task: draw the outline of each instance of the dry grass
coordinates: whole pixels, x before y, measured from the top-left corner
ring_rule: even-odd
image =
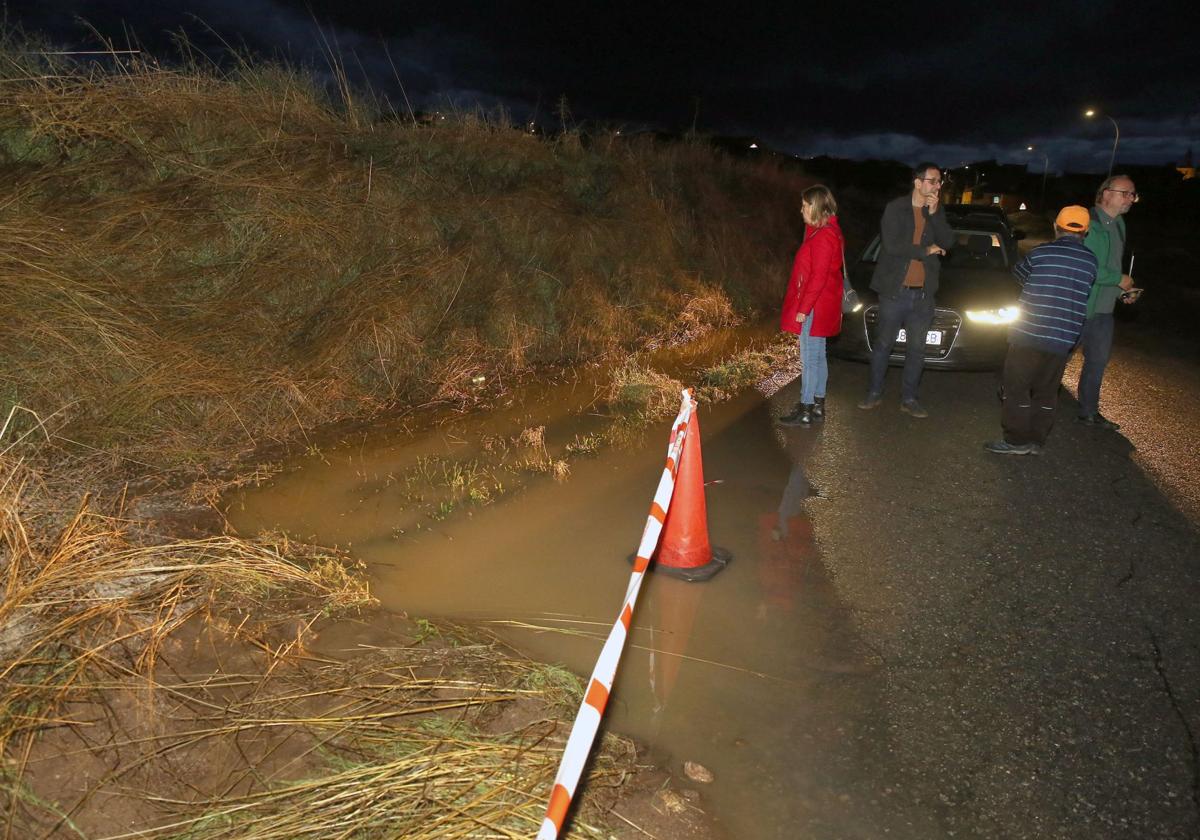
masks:
[[[279,538],[163,540],[113,511],[101,512],[87,496],[66,518],[10,444],[0,448],[0,711],[0,796],[4,837],[73,836],[258,839],[347,836],[464,837],[530,835],[540,822],[579,687],[578,680],[504,651],[495,640],[452,627],[432,634],[425,644],[361,647],[347,662],[312,655],[304,643],[318,617],[354,613],[373,603],[360,578],[339,558]],[[633,745],[612,737],[594,765],[589,795],[576,821],[577,836],[601,836],[591,824],[633,769]],[[62,782],[63,761],[74,769]],[[527,708],[515,718],[504,710]]]
[[[10,43],[0,54],[0,164],[8,197],[0,209],[0,414],[19,403],[44,416],[63,454],[76,458],[119,448],[124,456],[158,468],[195,463],[283,439],[340,416],[365,414],[395,402],[470,398],[473,376],[501,377],[547,363],[599,357],[618,350],[683,341],[777,303],[797,225],[797,176],[724,158],[702,145],[661,146],[612,140],[583,145],[571,134],[550,143],[480,117],[462,116],[431,127],[368,119],[363,108],[336,108],[303,76],[286,68],[244,65],[233,77],[135,62],[105,72],[93,66],[43,66]]]
[[[733,161],[695,143],[664,147],[607,139],[586,146],[570,134],[550,143],[473,115],[422,127],[386,120],[349,96],[333,104],[310,79],[286,67],[240,64],[232,74],[135,60],[86,65],[45,58],[0,33],[0,399],[0,790],[3,837],[79,836],[111,806],[144,836],[208,838],[371,836],[529,836],[536,830],[563,735],[555,714],[500,730],[491,711],[562,696],[563,685],[486,644],[380,650],[349,665],[312,658],[303,648],[307,630],[319,616],[361,609],[371,597],[345,559],[280,539],[176,539],[130,517],[121,481],[155,486],[268,444],[299,440],[320,424],[402,403],[471,399],[474,380],[684,341],[776,305],[799,223],[799,177]],[[613,397],[646,418],[675,410],[679,384],[630,367],[630,383]],[[587,834],[590,811],[629,770],[631,747],[610,738],[575,830]],[[444,475],[451,492],[481,504],[503,489],[492,474],[467,467]],[[533,434],[511,446],[525,468],[564,477],[567,467]],[[200,677],[182,675],[199,654],[180,647],[192,633],[243,665],[216,662]],[[74,798],[48,786],[43,766],[68,757],[78,774]],[[210,498],[219,486],[209,479],[191,495]],[[200,778],[187,767],[214,768],[222,774]]]
[[[1,797],[7,800],[6,836],[30,836],[14,829],[29,800],[24,779],[27,762],[43,735],[63,726],[62,709],[73,698],[95,694],[103,683],[153,673],[162,647],[187,621],[204,619],[238,628],[235,634],[278,658],[296,650],[303,628],[321,615],[355,610],[373,602],[361,579],[334,556],[279,541],[244,541],[228,537],[173,541],[145,531],[116,509],[102,512],[86,493],[71,509],[55,506],[65,494],[48,486],[15,451],[13,443],[0,436],[0,713]],[[263,615],[277,626],[292,622],[295,630],[272,644],[267,643]]]
[[[170,698],[170,722],[150,727],[131,709],[145,703],[146,690],[128,682],[107,684],[111,725],[101,736],[80,727],[77,753],[116,769],[72,790],[73,796],[53,810],[31,806],[45,799],[36,779],[24,804],[28,828],[87,822],[89,804],[115,793],[141,818],[131,832],[107,831],[98,836],[243,840],[391,836],[426,838],[530,836],[537,829],[566,735],[565,711],[544,704],[543,668],[497,649],[493,642],[477,639],[449,647],[403,646],[366,648],[346,662],[312,658],[266,671],[268,675],[230,673],[197,679],[174,676],[153,686],[160,700]],[[588,803],[576,820],[576,836],[599,835],[592,824],[633,768],[634,747],[623,739],[609,738],[591,771]],[[504,710],[524,707],[533,712],[510,722]],[[218,768],[183,778],[180,767]]]

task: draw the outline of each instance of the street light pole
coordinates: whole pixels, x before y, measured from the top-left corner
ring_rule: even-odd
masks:
[[[1112,171],[1115,161],[1115,155],[1119,141],[1119,126],[1115,118],[1107,114],[1103,115],[1113,123],[1115,133],[1114,142],[1110,158],[1110,164],[1108,170],[1108,177],[1111,177]],[[1096,116],[1097,111],[1090,109],[1085,112],[1085,116],[1090,118]]]
[[[1039,205],[1039,212],[1045,213],[1045,190],[1048,171],[1048,156],[1043,152],[1039,150],[1035,150],[1035,146],[1029,145],[1027,151],[1035,152],[1043,157],[1044,164]]]

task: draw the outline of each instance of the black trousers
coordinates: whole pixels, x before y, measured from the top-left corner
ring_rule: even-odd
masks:
[[[877,323],[870,365],[869,397],[882,396],[890,356],[897,341],[899,329],[906,329],[906,349],[902,377],[901,400],[905,402],[916,400],[923,367],[926,343],[925,338],[935,314],[934,299],[922,289],[903,289],[894,297],[880,297]]]
[[[1004,399],[1002,409],[1002,425],[1005,441],[1013,445],[1035,444],[1043,446],[1053,426],[1058,395],[1062,377],[1068,357],[1018,345],[1009,345],[1003,371]]]

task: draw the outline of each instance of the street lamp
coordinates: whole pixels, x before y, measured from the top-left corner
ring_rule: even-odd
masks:
[[[1044,152],[1035,149],[1034,145],[1027,145],[1027,151],[1034,152],[1042,156],[1044,162],[1043,175],[1039,205],[1040,212],[1045,213],[1045,203],[1044,205],[1046,181],[1048,170],[1048,157]]]
[[[1108,177],[1111,177],[1113,167],[1115,160],[1115,155],[1119,141],[1119,126],[1116,120],[1108,114],[1104,114],[1104,116],[1110,120],[1114,126],[1115,134],[1114,142],[1110,159],[1110,163],[1108,171]],[[1096,116],[1097,112],[1093,109],[1089,109],[1084,112],[1084,117],[1092,118]]]

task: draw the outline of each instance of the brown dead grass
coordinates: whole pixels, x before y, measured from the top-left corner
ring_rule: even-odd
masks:
[[[69,514],[53,506],[58,497],[8,445],[0,447],[0,672],[0,837],[124,837],[263,840],[377,832],[415,838],[522,836],[537,830],[581,685],[577,679],[517,656],[478,631],[427,626],[426,642],[359,643],[348,660],[310,652],[314,625],[331,616],[355,614],[373,603],[360,575],[342,557],[267,535],[253,542],[232,538],[168,539],[123,516],[120,505],[106,512],[86,495]],[[634,767],[635,751],[629,741],[610,736],[596,758],[576,825],[585,830],[611,804]],[[518,723],[503,711],[516,703],[525,708]]]
[[[293,441],[334,418],[368,415],[392,404],[470,399],[470,380],[685,341],[776,304],[799,222],[797,196],[805,181],[777,169],[734,162],[697,143],[662,147],[607,138],[587,145],[571,134],[550,143],[471,115],[426,127],[381,120],[358,101],[333,105],[305,76],[287,68],[243,64],[229,75],[144,61],[88,65],[45,59],[3,33],[0,43],[0,415],[0,770],[4,838],[106,831],[115,807],[147,836],[259,838],[321,836],[350,819],[417,837],[534,833],[561,743],[558,724],[542,720],[503,734],[485,730],[485,710],[506,699],[552,694],[489,644],[476,645],[490,672],[470,671],[456,652],[435,661],[404,647],[350,666],[311,659],[302,644],[318,616],[363,608],[370,596],[344,558],[279,539],[173,538],[130,516],[121,481],[155,485],[271,443]],[[182,677],[180,642],[194,626],[237,653],[203,677]],[[596,761],[592,791],[619,784],[629,767],[618,741]],[[47,770],[66,756],[85,769],[71,797],[47,782]],[[530,468],[566,475],[541,441],[526,440]],[[218,492],[211,478],[194,495]]]
[[[243,66],[234,77],[136,62],[108,71],[68,65],[45,68],[10,44],[0,55],[9,79],[0,88],[0,171],[8,198],[0,209],[0,414],[19,403],[45,418],[65,457],[112,450],[159,469],[297,437],[315,425],[400,402],[468,398],[472,375],[504,376],[544,364],[594,358],[619,350],[684,341],[776,303],[797,226],[798,176],[728,159],[699,144],[656,146],[607,138],[585,145],[573,134],[549,142],[467,115],[431,127],[363,119],[363,111],[334,108],[300,73],[273,66]]]

